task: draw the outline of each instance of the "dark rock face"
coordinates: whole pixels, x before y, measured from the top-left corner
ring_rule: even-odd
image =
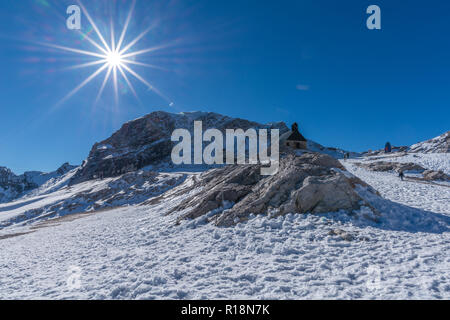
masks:
[[[200,183],[192,187],[195,188],[201,185],[201,191],[188,197],[171,211],[176,212],[185,210],[185,214],[178,219],[193,219],[212,212],[216,210],[220,212],[211,218],[216,225],[223,226],[229,226],[245,220],[250,213],[257,214],[269,213],[276,215],[291,213],[324,213],[342,210],[356,210],[363,206],[369,206],[356,191],[357,185],[367,189],[374,194],[378,193],[360,179],[349,174],[337,160],[325,154],[308,152],[298,156],[291,154],[285,154],[280,160],[280,168],[278,173],[268,177],[260,175],[260,165],[243,166],[235,165],[205,172],[201,177]]]
[[[25,175],[18,176],[14,174],[11,170],[5,167],[0,167],[0,202],[12,200],[21,194],[26,191],[31,190],[37,187],[37,185],[31,181],[28,180]]]
[[[175,129],[187,129],[192,133],[195,121],[202,121],[204,131],[210,128],[216,128],[224,133],[226,129],[234,129],[241,128],[245,130],[250,128],[261,129],[280,129],[280,134],[289,130],[284,123],[280,123],[265,125],[245,120],[227,117],[220,114],[199,112],[175,114],[159,111],[126,123],[108,139],[94,145],[87,159],[71,182],[73,184],[92,179],[117,176],[125,173],[134,171],[150,165],[157,165],[165,162],[169,163],[171,153],[174,143],[170,141],[172,133]]]
[[[0,167],[0,203],[14,200],[28,192],[37,188],[49,180],[63,175],[76,168],[68,163],[64,163],[58,170],[49,173],[45,173],[37,171],[30,171],[20,175],[16,175],[9,169],[5,167]]]
[[[56,174],[60,176],[61,176],[76,168],[77,168],[77,166],[71,165],[67,162],[61,166],[61,167],[56,170]]]

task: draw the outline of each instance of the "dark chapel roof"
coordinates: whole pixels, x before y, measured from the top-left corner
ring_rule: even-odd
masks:
[[[301,133],[299,132],[297,123],[294,123],[292,126],[292,133],[287,139],[287,141],[307,141]]]

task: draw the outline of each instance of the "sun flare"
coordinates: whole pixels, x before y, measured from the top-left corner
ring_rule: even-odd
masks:
[[[106,56],[106,62],[109,66],[110,67],[116,68],[117,67],[122,66],[123,62],[123,59],[120,53],[116,52],[109,52]]]
[[[46,43],[39,44],[72,53],[81,54],[95,59],[91,62],[85,63],[70,67],[70,69],[76,69],[94,66],[100,67],[62,99],[58,104],[59,105],[66,101],[74,95],[100,74],[105,71],[105,76],[95,101],[97,103],[101,97],[104,90],[109,79],[112,79],[114,89],[116,104],[118,101],[118,78],[121,76],[128,87],[135,97],[139,100],[136,92],[128,76],[132,76],[146,86],[148,90],[152,90],[162,98],[172,104],[172,102],[139,74],[129,66],[134,65],[151,68],[162,69],[154,65],[136,61],[137,56],[156,51],[168,46],[166,45],[161,45],[145,49],[132,51],[132,47],[138,43],[142,38],[150,32],[153,26],[150,26],[130,42],[125,43],[126,34],[135,8],[136,0],[133,0],[132,4],[119,38],[117,40],[113,23],[111,18],[110,35],[110,39],[109,44],[105,39],[97,26],[80,0],[77,1],[96,34],[99,41],[94,41],[88,34],[84,34],[80,32],[87,41],[97,49],[96,51],[89,51],[52,44]]]

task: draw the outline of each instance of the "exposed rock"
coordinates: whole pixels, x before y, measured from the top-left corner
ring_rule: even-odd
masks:
[[[37,188],[51,179],[59,177],[76,168],[76,166],[72,166],[68,163],[64,163],[58,170],[48,173],[37,171],[28,171],[21,175],[16,175],[9,169],[5,167],[0,167],[0,203],[14,200],[28,192]]]
[[[214,113],[199,112],[175,114],[159,111],[126,123],[120,129],[109,138],[94,145],[88,157],[71,183],[73,184],[92,179],[118,176],[125,173],[137,170],[149,165],[157,165],[165,162],[170,163],[170,156],[174,143],[170,141],[172,133],[175,129],[186,129],[192,132],[194,125],[194,121],[202,121],[204,130],[215,128],[224,133],[226,129],[235,129],[239,128],[246,130],[250,128],[261,129],[280,129],[280,134],[289,130],[283,122],[265,125],[241,119],[233,118]]]
[[[416,153],[420,152],[421,153],[450,153],[450,131],[447,132],[439,136],[429,140],[415,144],[411,146],[409,152]]]
[[[426,180],[431,181],[435,180],[446,181],[450,181],[450,176],[441,171],[427,170],[423,172],[423,178]]]
[[[330,230],[328,234],[334,236],[338,236],[344,240],[347,241],[351,241],[355,239],[355,237],[351,234],[346,231],[345,231],[341,229],[332,229],[334,230]]]
[[[447,132],[435,138],[412,145],[409,147],[405,146],[397,147],[392,146],[392,154],[404,153],[408,152],[409,153],[450,153],[450,131]],[[383,154],[385,154],[384,149],[379,149],[377,150],[364,152],[363,154],[367,156],[373,156]]]
[[[406,172],[410,171],[415,172],[422,173],[423,179],[429,181],[437,180],[444,181],[450,181],[450,177],[448,175],[441,171],[428,170],[417,164],[413,163],[404,163],[394,162],[381,161],[377,162],[364,163],[356,162],[355,165],[371,171],[384,172],[392,171],[399,172]],[[421,178],[414,178],[420,180]]]
[[[376,191],[358,178],[348,173],[342,165],[335,159],[325,154],[306,152],[299,156],[292,154],[286,154],[280,160],[280,168],[278,173],[272,176],[260,176],[260,165],[245,166],[235,165],[209,171],[202,175],[199,184],[202,190],[182,201],[172,212],[187,210],[179,219],[193,219],[225,207],[227,203],[232,203],[232,207],[211,218],[215,224],[221,226],[230,226],[246,219],[251,213],[256,214],[270,213],[275,216],[290,213],[324,213],[345,210],[351,211],[359,209],[362,205],[369,206],[359,195],[356,189],[357,184],[366,188],[375,195]]]
[[[394,156],[399,156],[406,153],[409,149],[409,147],[407,146],[392,146],[391,148],[391,152],[388,154],[392,154]],[[383,149],[373,150],[368,151],[361,153],[365,156],[369,156],[386,155],[384,148]]]
[[[78,167],[76,166],[71,165],[67,162],[61,166],[61,167],[56,170],[56,173],[61,176]]]
[[[425,168],[417,164],[413,163],[403,163],[395,162],[381,161],[377,161],[379,162],[362,163],[358,162],[354,164],[358,166],[367,169],[367,170],[380,172],[395,171],[399,172],[401,171],[405,172],[406,171],[412,171],[421,172],[425,171]]]
[[[26,180],[24,176],[18,176],[14,174],[11,170],[5,167],[0,167],[0,203],[5,202],[11,201],[15,199],[25,191],[30,190],[38,186],[32,184]]]

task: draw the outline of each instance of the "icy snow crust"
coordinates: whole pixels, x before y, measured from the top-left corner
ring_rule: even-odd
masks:
[[[379,223],[363,217],[372,215],[371,209],[364,208],[352,215],[342,212],[317,215],[290,214],[273,219],[266,216],[251,217],[249,221],[230,228],[219,228],[207,223],[205,217],[176,224],[177,217],[183,214],[165,215],[187,195],[176,197],[171,201],[157,205],[132,206],[107,210],[68,221],[52,223],[32,230],[30,225],[15,225],[0,230],[0,299],[60,299],[64,298],[87,299],[313,299],[321,298],[338,299],[450,299],[450,188],[407,181],[401,182],[394,173],[370,172],[354,166],[351,161],[342,161],[348,170],[376,188],[385,199],[371,195],[369,202],[382,213]],[[70,197],[70,190],[64,189],[44,195],[38,201],[23,203],[5,204],[0,207],[0,219],[4,219],[4,215],[13,215],[22,205],[40,207],[43,201],[51,202],[56,197]],[[79,287],[74,288],[68,284],[73,266],[81,270]],[[347,241],[329,232],[339,228],[352,235],[353,241]],[[428,155],[418,154],[418,158],[411,157],[408,161],[435,163]],[[192,183],[195,173],[185,172],[186,178],[183,184],[175,186],[173,190]],[[448,162],[441,163],[436,165],[448,171]],[[84,184],[78,188],[94,188]],[[23,235],[12,236],[12,234],[31,232]]]

